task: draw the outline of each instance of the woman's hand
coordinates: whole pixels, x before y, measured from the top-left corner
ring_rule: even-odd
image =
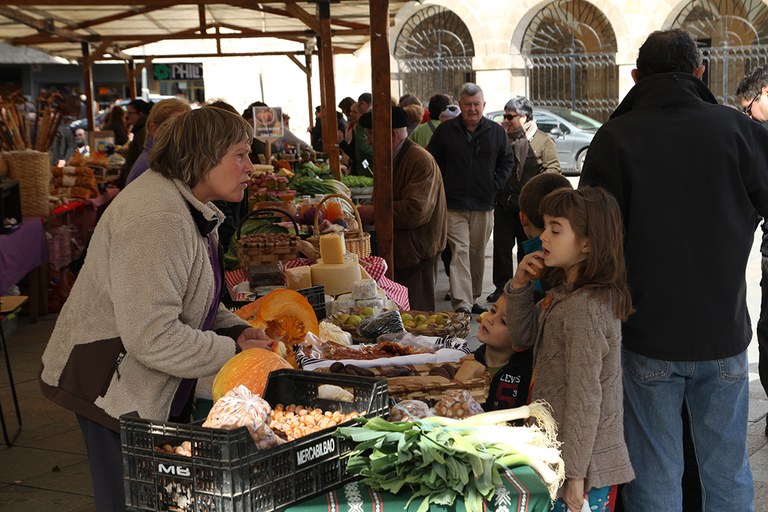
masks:
[[[243,350],[246,350],[256,348],[261,348],[271,350],[274,348],[276,342],[268,337],[263,329],[256,329],[252,327],[248,327],[242,332],[236,341],[237,345]]]
[[[513,288],[520,288],[524,287],[533,280],[540,278],[542,272],[545,267],[543,259],[543,251],[537,251],[526,255],[517,267],[515,274],[511,281]]]
[[[580,479],[567,479],[564,485],[562,498],[570,512],[580,512],[582,509],[584,501],[586,497],[584,491],[584,478]]]

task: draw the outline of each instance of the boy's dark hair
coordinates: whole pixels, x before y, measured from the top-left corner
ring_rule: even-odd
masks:
[[[369,105],[372,105],[372,97],[371,93],[362,93],[358,98],[358,103],[363,102]]]
[[[443,94],[434,94],[429,100],[428,104],[428,108],[430,119],[435,120],[439,120],[441,114],[450,103],[450,99],[447,95]]]
[[[768,65],[764,65],[754,69],[748,76],[747,76],[742,79],[736,90],[736,98],[741,99],[750,100],[759,94],[760,94],[763,88],[768,86]]]
[[[544,224],[543,217],[539,210],[541,200],[551,192],[560,188],[567,188],[572,189],[572,185],[566,177],[559,173],[547,172],[535,176],[528,181],[522,188],[519,195],[519,201],[520,209],[528,218],[531,224],[540,229],[544,230]]]
[[[571,283],[575,289],[583,288],[588,289],[593,293],[604,294],[612,305],[614,314],[622,321],[626,320],[632,312],[631,296],[628,287],[624,254],[623,223],[622,216],[616,199],[602,187],[583,187],[575,190],[563,188],[555,190],[541,200],[540,210],[543,214],[567,219],[578,240],[589,240],[589,250],[580,266],[575,282]],[[548,281],[554,285],[564,284],[565,280],[565,272],[560,268],[555,268],[547,275]]]
[[[658,73],[677,72],[692,74],[701,64],[701,55],[696,43],[689,33],[679,28],[652,32],[640,48],[636,64],[638,81]]]

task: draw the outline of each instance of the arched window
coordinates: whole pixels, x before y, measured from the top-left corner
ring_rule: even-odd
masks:
[[[706,70],[703,79],[721,103],[734,105],[738,103],[735,97],[735,91],[739,81],[756,67],[768,63],[768,8],[759,0],[719,0],[705,1],[695,0],[686,5],[674,21],[673,26],[688,31],[697,41],[702,51]]]
[[[402,93],[411,93],[417,95],[424,103],[431,96],[439,92],[455,96],[459,93],[462,83],[475,81],[472,69],[472,58],[475,52],[472,39],[466,26],[454,12],[439,6],[431,5],[418,11],[406,21],[395,42],[395,57],[402,86]]]
[[[605,15],[593,5],[583,0],[561,0],[550,3],[535,15],[525,32],[522,49],[527,68],[526,73],[530,98],[536,105],[569,107],[602,121],[606,120],[617,104],[618,94],[618,69],[615,59],[617,47],[615,34]]]

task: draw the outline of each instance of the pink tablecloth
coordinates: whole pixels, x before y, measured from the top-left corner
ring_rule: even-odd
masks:
[[[31,271],[47,261],[46,239],[42,221],[37,217],[24,217],[20,227],[7,234],[0,234],[0,295],[5,294],[12,286],[18,282]]]

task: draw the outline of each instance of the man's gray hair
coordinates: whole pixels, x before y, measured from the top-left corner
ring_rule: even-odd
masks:
[[[478,94],[483,94],[483,90],[476,84],[467,82],[468,83],[464,83],[461,89],[460,96],[474,96]]]

